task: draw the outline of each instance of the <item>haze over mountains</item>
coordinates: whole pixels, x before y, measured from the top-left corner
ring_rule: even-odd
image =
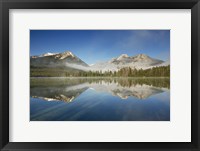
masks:
[[[66,51],[62,53],[50,53],[42,54],[38,56],[31,56],[30,61],[31,68],[32,67],[64,67],[68,68],[77,69],[85,71],[103,71],[101,72],[110,71],[117,71],[122,68],[129,67],[133,69],[146,69],[154,67],[163,66],[168,66],[169,64],[169,60],[165,62],[162,60],[156,59],[151,57],[144,54],[139,54],[135,56],[128,56],[127,54],[123,54],[118,57],[112,59],[107,61],[98,63],[91,65],[89,65],[82,60],[71,52],[70,51]]]

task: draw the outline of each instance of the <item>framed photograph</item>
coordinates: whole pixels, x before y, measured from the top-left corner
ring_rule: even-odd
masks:
[[[50,0],[1,0],[1,29],[0,65],[1,81],[0,101],[1,111],[1,150],[108,150],[112,149],[125,150],[192,150],[196,151],[200,150],[199,141],[199,99],[198,95],[199,83],[199,26],[200,4],[198,0],[191,1],[187,0],[174,1],[168,0],[159,1],[153,0],[149,1],[141,0],[90,1]]]

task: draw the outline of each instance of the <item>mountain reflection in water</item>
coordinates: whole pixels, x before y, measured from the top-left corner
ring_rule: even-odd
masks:
[[[32,121],[51,121],[58,120],[63,121],[67,120],[78,121],[118,121],[127,120],[150,121],[148,120],[157,121],[157,120],[162,121],[170,120],[169,95],[170,83],[168,78],[98,78],[31,78],[31,88],[30,92],[31,102],[30,106],[31,110],[30,117]],[[136,103],[139,102],[144,102],[144,101],[148,103]],[[123,101],[127,101],[127,103],[122,103]]]

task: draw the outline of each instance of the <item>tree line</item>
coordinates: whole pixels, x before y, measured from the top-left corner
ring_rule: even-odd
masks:
[[[144,69],[135,69],[137,68],[131,69],[133,68],[127,67],[123,68],[117,71],[104,71],[106,72],[98,71],[89,71],[75,70],[71,70],[56,68],[31,68],[31,74],[30,72],[31,77],[169,77],[170,75],[170,66],[168,65],[169,66],[152,67],[154,68]]]

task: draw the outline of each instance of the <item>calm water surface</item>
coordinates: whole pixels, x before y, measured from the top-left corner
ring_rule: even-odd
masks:
[[[30,120],[33,121],[170,121],[170,82],[169,78],[99,78],[31,78],[30,101]]]

